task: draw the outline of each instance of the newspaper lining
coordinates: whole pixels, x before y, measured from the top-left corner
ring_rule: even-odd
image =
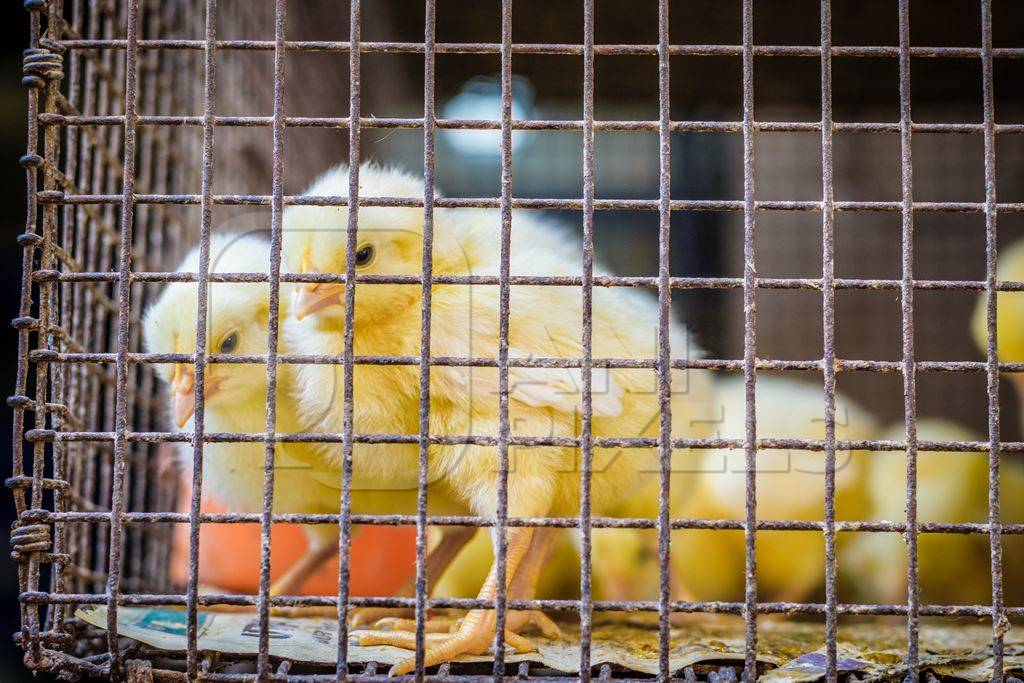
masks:
[[[767,681],[816,681],[824,678],[826,661],[823,630],[820,624],[767,621],[759,627],[758,660],[772,669],[761,678]],[[921,665],[939,675],[981,682],[992,678],[991,628],[978,624],[921,627]],[[839,672],[857,672],[861,680],[887,680],[904,675],[905,628],[878,624],[840,628],[838,651]],[[657,624],[648,618],[596,617],[590,658],[594,666],[605,664],[637,673],[656,674],[658,670]],[[674,673],[696,664],[742,662],[744,642],[742,621],[726,617],[719,621],[691,624],[671,630],[670,666]],[[271,618],[269,626],[270,656],[302,663],[334,665],[337,651],[337,622],[331,619],[303,617]],[[118,611],[118,633],[161,650],[185,651],[187,632],[186,612],[178,607],[120,607]],[[198,612],[198,649],[238,655],[255,655],[258,651],[259,624],[254,612]],[[567,673],[578,673],[579,647],[574,624],[565,624],[563,638],[555,640],[529,634],[538,651],[530,653],[506,652],[507,663],[528,661]],[[410,657],[409,651],[387,646],[363,647],[351,641],[348,658],[354,663],[394,664]],[[1011,632],[1006,639],[1004,666],[1007,672],[1024,670],[1024,640]],[[76,615],[100,629],[106,627],[107,611],[104,605],[77,610]],[[462,662],[489,662],[489,656],[461,657]]]

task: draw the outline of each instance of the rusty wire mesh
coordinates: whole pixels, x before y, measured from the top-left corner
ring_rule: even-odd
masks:
[[[23,631],[17,636],[33,669],[118,677],[129,675],[141,650],[124,647],[117,633],[117,607],[124,605],[179,605],[187,608],[189,628],[184,673],[195,677],[205,664],[197,645],[197,610],[211,604],[256,605],[259,625],[257,676],[288,675],[287,663],[275,669],[268,650],[271,605],[338,605],[338,671],[313,678],[375,677],[374,665],[357,674],[347,663],[349,606],[402,606],[415,608],[420,677],[427,607],[497,607],[494,677],[504,675],[503,609],[531,607],[579,613],[582,677],[589,678],[592,611],[658,611],[661,678],[669,678],[669,617],[672,612],[727,612],[744,616],[746,627],[745,677],[755,677],[759,614],[797,613],[825,615],[828,681],[837,679],[837,622],[840,615],[901,615],[907,619],[907,662],[912,676],[920,669],[919,620],[922,616],[971,616],[992,620],[995,675],[1002,677],[1002,638],[1010,616],[1024,616],[1024,608],[1003,605],[1001,536],[1024,534],[1024,525],[1000,523],[999,454],[1024,452],[1024,443],[1000,440],[999,373],[1024,371],[1024,364],[999,362],[995,334],[996,291],[1024,291],[1024,283],[996,280],[997,215],[1024,213],[1024,203],[996,201],[995,136],[1024,134],[1024,124],[995,123],[992,61],[1024,58],[1024,47],[992,47],[992,2],[982,0],[979,47],[911,47],[908,0],[898,0],[898,46],[834,46],[830,0],[820,2],[820,45],[754,45],[752,0],[742,3],[742,45],[671,44],[669,0],[658,0],[657,44],[595,44],[594,0],[584,0],[580,44],[513,43],[511,0],[502,0],[500,43],[437,43],[434,0],[426,0],[424,42],[362,41],[360,1],[351,0],[348,40],[287,40],[285,0],[273,3],[273,40],[218,38],[217,1],[187,2],[25,0],[31,22],[24,83],[28,88],[27,213],[18,336],[12,488],[20,521],[11,536],[19,566]],[[406,443],[419,445],[421,491],[416,515],[353,515],[348,485],[344,486],[339,515],[271,514],[272,473],[265,480],[262,513],[201,513],[197,494],[188,512],[172,512],[177,481],[163,443],[188,443],[194,448],[193,487],[201,481],[203,444],[229,441],[263,442],[270,474],[276,442],[340,442],[346,483],[351,481],[353,443]],[[340,524],[339,596],[347,596],[351,524],[416,525],[416,598],[270,597],[270,552],[262,552],[258,595],[198,594],[199,524],[258,522],[266,549],[272,522]],[[425,587],[426,529],[439,524],[496,527],[499,575],[504,577],[505,528],[520,526],[579,528],[582,538],[580,600],[511,601],[499,587],[497,602],[427,597]],[[508,518],[506,488],[499,489],[498,517],[426,515],[427,448],[441,443],[496,446],[504,482],[511,446],[557,445],[581,450],[581,512],[576,518]],[[357,356],[348,325],[344,354],[315,356],[277,353],[278,285],[296,282],[346,282],[345,315],[353,315],[356,285],[422,285],[421,349],[419,356]],[[289,205],[422,207],[425,221],[421,276],[356,275],[354,256],[358,210],[350,211],[346,272],[333,275],[280,273],[282,211]],[[668,582],[669,532],[677,528],[745,531],[747,582],[741,602],[671,601]],[[742,448],[748,464],[745,520],[676,519],[669,516],[669,457],[677,448]],[[584,325],[581,358],[516,358],[508,353],[509,290],[516,285],[579,286],[583,296]],[[987,452],[990,470],[988,523],[917,523],[915,467],[918,450]],[[920,533],[986,534],[991,544],[992,603],[988,605],[920,605],[916,542]],[[909,548],[909,596],[906,604],[842,604],[837,599],[835,539],[838,532],[903,532]],[[907,452],[907,523],[835,520],[835,451],[871,449]],[[922,290],[987,292],[988,352],[985,361],[920,361],[914,355],[914,292]],[[744,373],[747,427],[743,438],[672,438],[669,399],[671,370],[691,368]],[[590,582],[590,531],[604,526],[657,529],[661,596],[654,602],[594,602]],[[497,285],[501,293],[499,353],[495,359],[430,356],[431,284]],[[513,436],[508,419],[508,369],[522,367],[581,368],[583,409],[580,437]],[[697,289],[739,290],[744,304],[743,354],[741,359],[673,359],[667,336],[673,292]],[[824,603],[759,602],[754,555],[757,530],[819,530],[826,544]],[[755,459],[760,449],[814,450],[825,454],[825,516],[820,522],[767,521],[756,518]],[[914,201],[910,137],[917,132],[983,135],[985,194],[983,201]],[[593,517],[589,489],[594,447],[658,448],[662,463],[658,519]],[[740,199],[672,199],[669,134],[682,131],[741,133],[743,140],[743,193]],[[498,436],[429,434],[429,375],[434,366],[498,367],[501,425]],[[513,209],[570,209],[583,215],[583,272],[578,276],[513,276],[508,265]],[[988,440],[967,442],[918,440],[915,378],[918,373],[984,373],[987,383]],[[916,212],[976,213],[985,216],[986,278],[971,280],[915,279],[912,223]],[[275,427],[276,370],[279,363],[340,363],[344,365],[344,432],[277,434]],[[660,307],[659,356],[651,359],[594,358],[591,349],[592,289],[611,286],[655,289]],[[675,211],[728,211],[743,216],[743,277],[680,277],[670,275],[669,227]],[[512,130],[582,131],[583,193],[580,199],[520,198],[512,192]],[[205,351],[206,283],[269,281],[271,295],[270,350],[264,357],[216,354]],[[658,437],[600,437],[592,435],[591,368],[651,368],[659,378],[661,421]],[[759,438],[753,395],[757,370],[819,371],[824,382],[824,440]],[[434,207],[499,209],[501,217],[501,271],[495,276],[433,276],[431,249]],[[670,117],[670,56],[726,55],[742,59],[742,121],[678,120]],[[902,148],[900,201],[842,201],[834,198],[832,137],[846,131],[898,134]],[[755,294],[760,288],[820,291],[824,342],[818,360],[771,360],[757,356]],[[977,58],[982,72],[982,123],[927,123],[911,121],[910,58]],[[419,434],[358,434],[353,429],[353,366],[360,363],[419,366]],[[847,371],[902,374],[905,440],[838,440],[835,431],[836,376]],[[822,172],[821,200],[757,200],[755,191],[754,136],[758,132],[821,132]],[[581,120],[513,119],[512,66],[517,53],[581,56],[584,82]],[[837,358],[834,293],[845,288],[900,293],[902,359],[887,361]],[[265,432],[242,434],[203,431],[203,365],[217,362],[266,363],[269,383]],[[496,198],[435,197],[435,130],[499,129],[501,137],[501,192]],[[287,128],[347,129],[351,172],[347,197],[307,197],[284,193],[284,137]],[[836,278],[833,216],[838,212],[887,212],[901,216],[901,278],[893,279]],[[598,199],[594,181],[594,131],[649,131],[659,137],[659,191],[657,199]],[[755,221],[759,211],[821,213],[822,276],[810,278],[759,277],[755,269]],[[423,199],[359,196],[360,132],[375,129],[423,130]],[[832,121],[832,57],[899,59],[899,122]],[[757,121],[754,116],[754,58],[774,55],[820,59],[821,108],[818,121]],[[496,54],[500,57],[501,117],[496,120],[439,118],[435,109],[436,54]],[[594,275],[594,212],[625,210],[658,212],[658,276]],[[269,206],[273,254],[269,276],[208,273],[214,206]],[[646,55],[658,58],[658,120],[596,120],[594,87],[596,55]],[[340,118],[286,115],[285,55],[292,51],[348,54],[349,114]],[[362,117],[360,57],[367,53],[422,53],[424,64],[423,116],[411,118]],[[140,314],[151,292],[145,283],[199,282],[197,354],[139,353]],[[218,194],[213,191],[215,127],[268,127],[272,134],[272,188],[270,194]],[[270,116],[220,113],[216,103],[218,53],[262,51],[273,54],[273,111]],[[194,433],[163,432],[154,363],[194,363],[198,390]],[[186,593],[171,592],[167,571],[171,526],[188,524],[191,565]],[[107,634],[72,628],[74,605],[106,604],[109,617]],[[196,241],[205,245],[198,273],[170,272],[183,250]],[[201,115],[179,115],[184,102],[203,102]],[[248,680],[247,675],[224,673],[216,680]],[[184,210],[199,206],[198,225]]]

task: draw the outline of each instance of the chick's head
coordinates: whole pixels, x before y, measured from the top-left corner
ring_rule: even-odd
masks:
[[[254,355],[268,353],[269,287],[267,283],[212,282],[208,285],[206,353]],[[168,285],[147,312],[143,322],[145,346],[150,353],[195,354],[197,345],[198,286],[196,282],[176,282]],[[208,414],[242,405],[259,405],[260,399],[265,400],[267,382],[265,365],[250,363],[209,363],[204,372],[203,397]],[[268,273],[269,244],[256,237],[216,236],[210,241],[210,273]],[[195,413],[195,367],[192,363],[158,364],[158,375],[171,386],[173,417],[179,427],[184,427]],[[196,273],[199,269],[199,250],[198,246],[184,260],[177,271]]]
[[[419,276],[422,268],[423,209],[414,207],[362,206],[358,209],[355,260],[356,275]],[[345,275],[347,266],[349,209],[342,206],[293,205],[287,208],[283,220],[283,262],[289,273]],[[419,303],[420,284],[392,284],[362,286],[356,298],[354,323],[380,324]],[[293,291],[292,311],[299,320],[314,314],[320,323],[336,327],[344,325],[345,284],[338,282],[297,283]],[[402,171],[370,163],[359,167],[359,196],[422,199],[423,181]],[[305,191],[307,196],[347,198],[349,193],[349,175],[347,166],[338,166],[326,172]],[[439,242],[442,238],[439,234],[434,247],[435,272],[439,272],[448,255]]]
[[[1024,292],[1000,291],[997,296],[997,339],[999,360],[1005,362],[1024,362]],[[1024,239],[1003,251],[998,262],[998,279],[1005,281],[1024,281]],[[978,298],[972,322],[972,331],[975,343],[982,354],[986,353],[988,341],[987,320],[987,296],[983,292]],[[1003,377],[1008,377],[1020,394],[1024,394],[1024,373],[1008,373]]]

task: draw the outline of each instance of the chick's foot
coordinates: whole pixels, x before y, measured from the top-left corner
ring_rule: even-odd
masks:
[[[426,647],[424,654],[424,666],[428,667],[452,660],[462,655],[482,655],[494,644],[495,618],[493,610],[471,610],[461,621],[455,633],[425,633]],[[400,631],[363,631],[353,635],[361,646],[389,645],[411,650],[415,649],[415,632]],[[505,628],[505,642],[521,653],[532,652],[536,649],[530,640],[516,633],[510,628]],[[407,674],[415,669],[415,657],[411,657],[391,667],[390,676]]]

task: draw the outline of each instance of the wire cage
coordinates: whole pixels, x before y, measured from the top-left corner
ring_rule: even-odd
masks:
[[[564,18],[560,10],[521,0],[452,11],[493,21],[492,40],[439,40],[437,0],[393,21],[412,30],[405,41],[372,34],[384,4],[354,0],[326,10],[278,0],[251,4],[217,0],[25,0],[31,27],[23,77],[29,100],[26,224],[15,387],[12,489],[18,517],[10,538],[18,568],[22,630],[16,636],[29,668],[73,678],[85,675],[124,680],[327,680],[384,678],[377,664],[350,661],[348,611],[359,606],[411,606],[421,656],[429,607],[496,609],[493,665],[479,668],[442,664],[439,674],[455,678],[548,677],[557,672],[505,665],[505,608],[558,610],[579,619],[579,678],[611,677],[612,667],[591,667],[594,611],[657,613],[654,641],[659,680],[704,674],[670,669],[672,614],[728,613],[743,617],[743,660],[709,678],[758,678],[759,615],[801,614],[824,618],[823,678],[848,677],[839,647],[839,617],[893,615],[907,624],[901,675],[922,675],[921,621],[928,617],[972,617],[990,622],[992,676],[1004,676],[1004,635],[1024,607],[1007,603],[1003,547],[1024,532],[1000,515],[1000,476],[1002,463],[1024,448],[1001,419],[1000,374],[1024,372],[1024,364],[999,360],[996,331],[996,292],[1024,292],[1024,283],[997,279],[998,217],[1014,226],[1024,203],[1001,199],[1020,190],[1024,155],[1010,153],[996,195],[997,142],[1024,134],[1024,123],[997,121],[994,72],[1024,57],[1018,34],[994,43],[993,0],[978,0],[974,42],[949,48],[911,44],[910,0],[892,2],[892,44],[834,44],[833,3],[846,21],[861,10],[839,0],[798,3],[813,25],[816,41],[755,44],[754,0],[735,2],[737,40],[717,42],[676,37],[675,12],[699,25],[681,4],[653,0],[637,12],[649,38],[600,43],[595,0],[573,4],[578,42],[514,42],[513,11]],[[361,281],[351,257],[360,211],[350,210],[346,271],[314,277],[285,271],[279,258],[284,207],[303,204],[355,207],[402,206],[423,210],[425,248],[419,276],[378,277],[377,282],[421,285],[423,319],[418,357],[358,358],[348,337],[339,364],[350,387],[356,363],[413,365],[421,378],[418,434],[357,434],[349,418],[343,434],[278,434],[271,388],[265,433],[241,435],[169,431],[156,365],[191,362],[200,378],[206,364],[231,361],[213,354],[144,354],[141,316],[168,282],[269,282],[271,330],[276,330],[280,288],[291,283],[345,282],[349,316]],[[266,477],[260,513],[203,513],[199,495],[179,497],[182,474],[175,447],[195,449],[191,484],[201,481],[203,443],[245,439],[265,444],[269,474],[278,442],[335,439],[350,466],[353,443],[411,443],[419,447],[421,488],[430,447],[446,438],[492,445],[507,478],[510,447],[549,444],[579,449],[581,500],[578,516],[517,520],[509,518],[506,487],[499,488],[496,516],[428,516],[424,492],[408,515],[356,515],[347,487],[333,515],[272,514],[273,478]],[[495,603],[426,595],[427,528],[440,524],[492,528],[501,579],[509,528],[534,525],[579,530],[581,558],[578,599],[516,601],[499,581]],[[437,208],[483,208],[499,213],[501,270],[463,283],[500,288],[502,340],[494,359],[437,358],[430,348],[433,216]],[[508,350],[509,291],[531,285],[580,288],[584,325],[579,358],[515,358]],[[744,591],[740,600],[678,600],[669,592],[670,533],[683,528],[744,534]],[[677,518],[668,509],[673,449],[733,449],[743,452],[746,488],[742,519]],[[275,522],[339,525],[339,596],[270,596],[270,532]],[[359,173],[350,174],[347,197],[312,197],[286,191],[285,169],[298,159],[340,160],[346,145],[349,168],[358,169],[368,146],[422,165],[422,198],[359,196]],[[496,437],[430,435],[430,369],[462,362],[497,368],[503,404]],[[583,401],[578,436],[513,435],[508,413],[509,369],[528,367],[579,368]],[[925,533],[987,536],[991,602],[971,605],[927,604],[920,598],[918,540]],[[836,513],[837,452],[863,450],[906,453],[905,520],[843,521]],[[988,459],[985,521],[918,522],[917,452],[980,453]],[[901,534],[907,549],[907,600],[899,605],[844,602],[838,587],[837,536],[852,533]],[[717,438],[673,437],[670,400],[672,371],[693,369],[743,375],[744,434]],[[617,526],[657,533],[658,597],[652,601],[595,600],[591,579],[591,532]],[[348,597],[353,523],[415,527],[416,589],[414,597]],[[650,519],[592,515],[590,486],[595,448],[656,448],[661,462],[658,517]],[[641,360],[597,358],[589,335],[595,287],[644,288],[658,296],[658,355]],[[760,519],[757,513],[757,457],[773,448],[810,450],[822,456],[823,514],[815,521]],[[515,276],[508,265],[514,209],[569,213],[582,225],[582,270],[577,276]],[[921,358],[914,301],[923,293],[987,295],[987,353],[973,360]],[[594,368],[650,368],[658,384],[659,423],[653,437],[609,439],[592,434]],[[824,547],[821,601],[759,600],[756,555],[759,532],[819,533]],[[256,206],[274,244],[267,277],[173,272],[186,250],[208,241],[215,225]],[[821,379],[823,439],[765,438],[755,420],[757,374],[798,370]],[[216,522],[260,525],[259,590],[253,595],[202,594],[198,566],[200,527]],[[910,143],[921,133],[981,140],[980,166],[962,177],[984,191],[972,200],[917,199]],[[968,60],[979,81],[977,121],[918,122],[911,116],[912,61]],[[270,653],[274,607],[337,606],[337,664],[306,670]],[[915,267],[915,223],[938,214],[978,218],[972,245],[983,267],[971,275],[922,279]],[[845,134],[881,134],[900,146],[891,199],[837,199],[838,155]],[[892,61],[898,108],[883,121],[836,120],[833,62]],[[881,292],[899,303],[896,352],[888,360],[846,351],[838,308],[847,292]],[[976,441],[918,438],[919,399],[957,416],[961,399],[920,395],[918,376],[963,375],[983,380],[984,390],[968,411],[985,433]],[[728,87],[739,93],[732,116],[717,117],[697,107],[675,112],[673,58],[726,58],[738,65]],[[852,394],[875,400],[867,375],[893,375],[900,391],[878,402],[904,425],[902,439],[853,439],[837,436],[836,382],[850,376]],[[599,117],[601,58],[648,58],[657,97],[653,115]],[[754,117],[755,65],[768,58],[800,59],[814,70],[812,107],[796,87],[804,116]],[[655,275],[595,275],[595,240],[616,216],[657,216],[644,237]],[[541,55],[572,60],[574,90],[562,112],[548,102],[522,114],[513,65]],[[496,94],[493,115],[438,111],[439,93],[455,101],[439,66],[449,54],[493,61],[498,76],[472,87]],[[600,134],[646,134],[653,142],[655,164],[625,163],[620,190],[646,173],[653,195],[601,196]],[[185,647],[174,653],[144,646],[119,634],[119,607],[164,604],[186,610]],[[814,191],[803,199],[762,197],[786,150],[755,158],[773,134],[812,135],[820,173],[793,182]],[[217,604],[254,608],[253,656],[214,655],[199,647],[200,611]],[[549,132],[572,133],[579,196],[544,196],[545,171],[513,143]],[[706,358],[679,357],[669,345],[669,321],[675,304],[708,294],[704,320],[724,339]],[[442,163],[446,133],[468,130],[490,132],[498,194],[484,187],[473,167]],[[412,116],[375,116],[385,97],[372,79],[415,93],[407,68],[363,59],[405,54],[422,62],[422,92]],[[870,277],[844,275],[837,244],[898,254],[894,273]],[[791,236],[776,248],[758,241],[759,225],[779,215],[810,221],[813,231]],[[798,291],[814,297],[815,314],[793,322],[763,295]],[[893,218],[876,245],[835,226],[847,215]],[[683,133],[702,159],[732,156],[732,165],[681,166],[672,138]],[[170,574],[174,528],[188,528],[185,583]],[[818,342],[808,359],[774,359],[781,338]],[[278,363],[311,362],[279,357],[275,331],[262,362],[274,387]],[[106,606],[106,629],[82,621],[77,606]],[[811,272],[778,278],[765,266],[809,262]],[[468,190],[464,196],[438,197],[438,176]],[[725,276],[706,265],[715,258],[740,264],[738,272]],[[325,39],[310,27],[340,23],[348,34]],[[731,219],[740,238],[728,247],[717,242]],[[513,159],[537,177],[513,184]],[[701,186],[718,173],[734,196]],[[674,221],[690,215],[684,250]],[[854,311],[874,327],[879,308]],[[329,98],[316,86],[325,80],[338,85]],[[355,399],[349,390],[340,409],[351,415]],[[1020,113],[1020,100],[1006,95],[1007,109]],[[427,673],[418,658],[415,680]]]

